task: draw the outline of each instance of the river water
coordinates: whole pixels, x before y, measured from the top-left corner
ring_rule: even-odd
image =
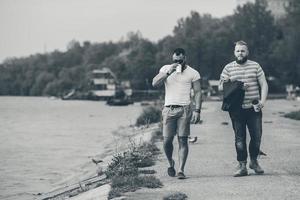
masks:
[[[115,148],[118,138],[111,133],[125,126],[134,124],[142,109],[140,105],[133,105],[118,107],[105,106],[105,102],[91,101],[65,101],[44,97],[0,97],[0,199],[10,200],[23,199],[21,200],[34,199],[34,194],[48,192],[53,189],[75,181],[79,181],[82,175],[90,173],[92,168],[96,168],[95,164],[91,162],[91,158],[101,155],[111,149]]]

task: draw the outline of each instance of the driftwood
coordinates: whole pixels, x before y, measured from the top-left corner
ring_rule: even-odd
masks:
[[[64,187],[58,188],[50,192],[46,193],[38,194],[40,197],[37,198],[37,200],[53,200],[64,199],[67,197],[72,197],[77,195],[88,190],[101,186],[108,183],[108,180],[107,180],[105,175],[101,175],[103,176],[97,176],[91,177],[81,181],[78,183],[69,185]]]

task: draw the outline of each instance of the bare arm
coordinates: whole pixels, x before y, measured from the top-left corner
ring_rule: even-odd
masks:
[[[160,73],[156,75],[153,79],[152,83],[153,87],[157,87],[162,85],[162,83],[166,80],[169,75],[166,73],[160,72]]]
[[[194,97],[196,106],[196,110],[193,112],[191,121],[192,123],[196,123],[199,122],[200,118],[201,109],[202,105],[202,98],[201,85],[200,78],[199,80],[192,82],[192,86],[194,91]]]
[[[199,80],[192,82],[192,86],[194,91],[194,95],[196,107],[196,109],[200,109],[201,112],[202,102],[202,98],[201,85],[200,78]]]
[[[262,107],[263,107],[267,99],[268,91],[268,85],[266,80],[265,75],[263,75],[259,77],[258,80],[259,84],[261,88],[261,98],[260,103],[261,101]]]
[[[219,91],[223,91],[223,86],[224,80],[220,79],[219,83],[218,88]]]
[[[152,86],[155,87],[161,86],[168,77],[170,75],[176,70],[176,66],[179,64],[173,64],[169,71],[166,73],[161,72],[154,77],[152,82]]]

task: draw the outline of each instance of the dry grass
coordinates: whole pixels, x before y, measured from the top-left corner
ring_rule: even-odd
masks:
[[[152,143],[145,143],[139,146],[133,143],[132,144],[129,150],[114,156],[105,173],[107,177],[111,180],[111,186],[112,188],[109,194],[109,199],[120,196],[126,192],[134,191],[142,187],[153,188],[158,188],[163,186],[159,179],[152,175],[145,175],[155,173],[155,170],[139,170],[139,168],[152,166],[155,162],[155,156],[159,153],[159,149]]]
[[[176,193],[171,194],[164,197],[163,196],[163,200],[185,200],[189,197],[185,194],[180,192],[176,192]]]
[[[300,120],[300,110],[298,111],[296,111],[285,114],[284,117],[296,120]]]

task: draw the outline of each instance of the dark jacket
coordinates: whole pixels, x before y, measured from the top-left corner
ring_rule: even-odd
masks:
[[[222,110],[225,111],[233,111],[241,108],[244,99],[245,93],[245,92],[243,89],[243,82],[239,81],[232,81],[234,82],[229,81],[223,83],[223,97]]]

